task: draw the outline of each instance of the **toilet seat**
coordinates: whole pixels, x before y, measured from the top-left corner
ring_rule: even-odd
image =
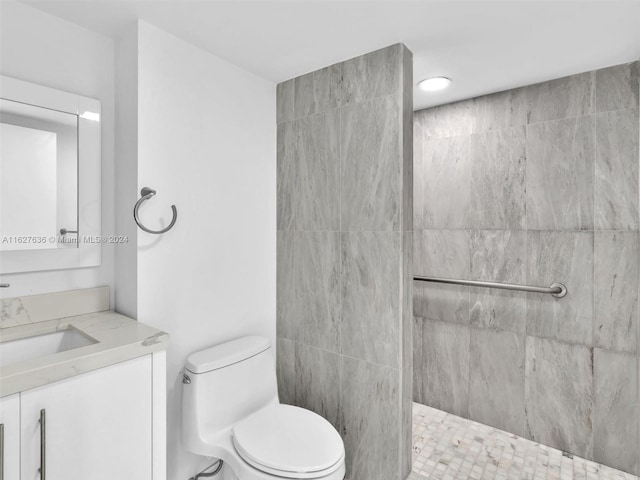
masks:
[[[234,426],[232,434],[234,447],[240,456],[248,463],[259,470],[277,476],[291,478],[310,479],[323,477],[340,468],[344,459],[344,448],[340,435],[329,422],[320,416],[306,409],[287,405],[276,404],[262,409]]]

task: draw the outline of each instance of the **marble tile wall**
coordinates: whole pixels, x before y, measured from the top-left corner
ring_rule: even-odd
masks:
[[[636,474],[640,474],[640,324],[638,302],[640,279],[639,154],[640,61],[420,111],[414,113],[414,274],[548,286],[557,281],[567,284],[569,294],[563,299],[538,294],[422,283],[414,283],[413,362],[414,400]]]
[[[387,480],[407,478],[411,468],[411,428],[413,345],[412,275],[413,263],[413,198],[412,63],[411,52],[397,44],[279,84],[277,88],[278,149],[277,182],[277,370],[280,401],[312,409],[332,422],[345,441],[347,477],[352,480]]]

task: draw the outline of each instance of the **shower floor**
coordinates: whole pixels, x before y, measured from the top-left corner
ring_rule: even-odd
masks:
[[[578,457],[567,455],[561,451],[473,421],[461,418],[427,406],[413,403],[413,433],[412,472],[407,480],[441,479],[446,480],[600,480],[638,480],[636,476],[590,461]]]

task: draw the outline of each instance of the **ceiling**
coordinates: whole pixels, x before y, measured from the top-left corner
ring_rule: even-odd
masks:
[[[437,93],[425,93],[416,88],[414,92],[414,108],[419,109],[629,61],[640,59],[640,0],[562,1],[455,1],[276,1],[207,1],[177,0],[171,1],[23,0],[30,5],[88,28],[116,38],[138,18],[145,20],[262,77],[279,82],[396,42],[404,42],[414,53],[414,83],[426,77],[444,75],[454,79],[451,88]]]

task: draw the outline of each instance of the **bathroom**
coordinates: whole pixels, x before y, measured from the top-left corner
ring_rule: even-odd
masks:
[[[640,474],[640,234],[639,193],[640,1],[407,2],[0,1],[0,238],[0,480],[169,479],[271,480],[293,478],[368,480],[482,479],[637,479]],[[38,170],[8,160],[25,150],[38,159],[58,158],[54,169]],[[28,136],[44,130],[50,142],[34,155]],[[46,129],[53,118],[75,129]]]

